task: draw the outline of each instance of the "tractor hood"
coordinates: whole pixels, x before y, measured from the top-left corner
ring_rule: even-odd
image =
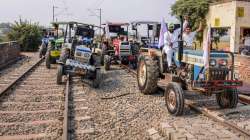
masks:
[[[204,66],[203,51],[201,50],[183,50],[183,57],[182,62],[190,64],[192,64],[203,67]],[[230,57],[230,53],[224,52],[213,52],[213,50],[210,54],[210,59],[220,60],[221,59],[228,60],[226,61],[230,62],[232,58]],[[178,62],[178,51],[176,55],[176,59]]]
[[[203,57],[203,51],[201,50],[184,50],[183,53],[183,55],[190,55]],[[229,56],[229,54],[225,53],[215,52],[211,51],[210,56],[210,57],[217,58],[228,58]]]

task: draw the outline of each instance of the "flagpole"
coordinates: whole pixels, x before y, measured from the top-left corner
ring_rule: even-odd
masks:
[[[208,48],[208,75],[209,81],[211,77],[210,76],[210,67],[209,66],[210,64],[209,59],[210,61],[210,56],[212,44],[212,42],[211,35],[212,37],[211,25],[209,25],[208,32],[209,37],[208,38],[209,42],[208,40],[209,43]]]

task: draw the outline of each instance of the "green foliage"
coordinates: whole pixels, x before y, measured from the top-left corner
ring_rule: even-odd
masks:
[[[1,36],[0,37],[0,42],[8,42],[9,40],[7,36],[5,35]]]
[[[179,0],[171,7],[172,11],[172,15],[175,15],[178,19],[180,15],[185,16],[185,15],[189,16],[190,21],[191,25],[195,25],[195,23],[196,23],[202,19],[206,19],[205,18],[208,12],[209,8],[209,4],[210,0]]]
[[[188,16],[189,18],[189,22],[192,27],[193,30],[195,30],[198,28],[200,21],[203,21],[204,26],[205,24],[205,20],[204,20],[209,10],[209,2],[210,4],[211,0],[179,0],[171,7],[172,11],[172,15],[176,16],[178,18],[181,16]],[[201,43],[203,38],[202,35],[202,33],[199,33],[197,36],[197,40]]]
[[[7,35],[10,41],[11,40],[15,40],[19,42],[20,46],[22,51],[37,51],[41,42],[42,36],[41,28],[39,27],[37,23],[30,23],[27,21],[22,21],[21,18],[19,22],[16,21],[15,24],[12,25],[11,30]]]

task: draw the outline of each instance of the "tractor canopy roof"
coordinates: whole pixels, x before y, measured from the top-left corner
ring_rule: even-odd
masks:
[[[54,22],[50,23],[55,27],[57,26],[58,27],[60,25],[66,25],[75,26],[73,25],[79,26],[83,26],[91,28],[102,28],[99,26],[97,26],[93,24],[84,23],[80,22],[72,21],[62,21],[58,22]]]
[[[60,25],[65,25],[69,24],[76,25],[82,25],[91,26],[95,26],[91,24],[84,23],[73,21],[61,21],[59,22],[53,22],[50,24],[55,25],[55,24]]]
[[[148,24],[152,25],[153,24],[159,24],[159,22],[153,21],[132,21],[131,24],[134,25]]]
[[[131,24],[124,22],[107,22],[101,25],[110,25],[113,26],[111,25],[116,26],[129,26]]]

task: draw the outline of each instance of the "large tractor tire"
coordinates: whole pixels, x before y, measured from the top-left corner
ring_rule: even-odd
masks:
[[[110,56],[106,55],[104,57],[104,68],[106,71],[110,70],[111,60]]]
[[[102,70],[98,69],[97,68],[95,78],[93,80],[93,87],[95,88],[99,88],[100,86],[101,80],[102,82],[102,76],[101,71]]]
[[[46,68],[50,69],[51,67],[50,53],[46,53],[45,60]]]
[[[130,62],[126,59],[122,59],[121,62],[121,64],[126,65],[130,64],[128,63]]]
[[[165,95],[164,93],[165,98],[165,102],[168,110],[170,114],[177,116],[179,116],[183,114],[184,106],[184,95],[183,90],[179,84],[175,82],[170,82],[172,83],[169,83],[165,91]]]
[[[217,102],[221,109],[222,108],[236,108],[238,103],[238,93],[237,89],[225,89],[223,93],[216,94],[216,98]]]
[[[159,67],[157,61],[158,60],[152,60],[154,59],[148,56],[144,56],[142,57],[141,57],[138,64],[137,75],[137,80],[140,91],[145,95],[155,93],[153,92],[157,91],[157,84],[159,76]]]
[[[60,85],[62,84],[63,72],[64,66],[63,65],[59,65],[58,67],[57,76],[57,84]]]
[[[104,66],[104,55],[102,53],[101,58],[101,65]]]

